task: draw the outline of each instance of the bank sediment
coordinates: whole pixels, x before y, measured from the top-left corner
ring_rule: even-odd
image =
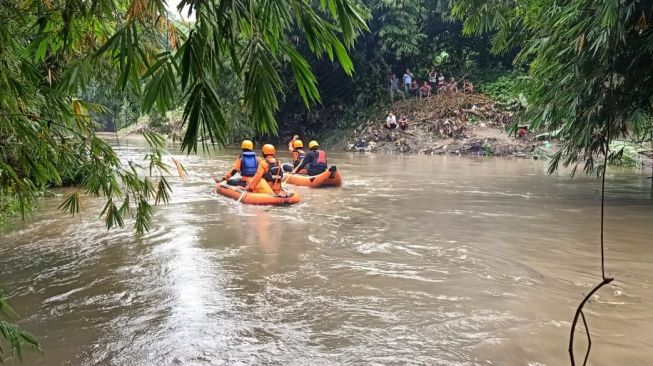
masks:
[[[415,154],[444,154],[509,156],[521,158],[542,158],[554,151],[555,144],[545,140],[540,140],[533,134],[524,129],[520,137],[515,133],[509,133],[515,121],[515,108],[500,106],[485,95],[456,93],[439,95],[421,99],[415,98],[395,102],[386,110],[372,116],[356,129],[344,148],[349,151],[384,152],[391,152]],[[385,117],[388,112],[392,112],[398,117],[404,115],[408,118],[408,126],[405,130],[385,128]]]

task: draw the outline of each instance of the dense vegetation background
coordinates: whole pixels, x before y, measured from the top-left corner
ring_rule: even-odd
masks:
[[[431,65],[451,77],[481,82],[482,89],[498,99],[521,93],[528,104],[523,116],[533,129],[553,133],[563,145],[550,167],[581,162],[587,172],[603,169],[606,160],[617,159],[625,149],[610,143],[619,138],[643,145],[653,138],[651,118],[653,85],[653,2],[629,0],[495,0],[331,0],[309,1],[269,0],[184,0],[179,6],[194,14],[194,20],[188,23],[169,13],[163,0],[3,0],[0,9],[0,219],[8,212],[27,212],[49,187],[68,185],[78,187],[60,208],[72,214],[79,213],[81,194],[107,198],[101,215],[109,228],[123,225],[129,213],[139,234],[150,227],[153,204],[167,201],[169,190],[165,177],[168,168],[161,159],[166,140],[155,134],[145,134],[151,148],[145,165],[141,162],[122,162],[96,132],[132,126],[147,114],[151,127],[181,138],[182,149],[190,154],[206,143],[225,144],[246,137],[284,140],[292,134],[323,136],[351,126],[374,109],[388,104],[387,79],[389,71],[401,76],[407,67],[422,81]],[[6,307],[0,301],[0,334],[14,346],[31,342],[6,322]]]
[[[522,69],[511,64],[514,53],[496,55],[491,52],[491,37],[487,35],[464,36],[462,22],[451,17],[448,1],[395,0],[391,1],[366,0],[362,3],[369,30],[359,34],[349,55],[356,70],[350,75],[341,65],[311,53],[311,45],[304,38],[296,37],[296,48],[306,59],[315,77],[319,93],[318,103],[307,106],[301,91],[295,84],[292,66],[285,64],[279,65],[281,85],[279,110],[275,113],[279,134],[259,132],[249,121],[250,116],[241,109],[244,95],[243,81],[233,74],[223,74],[218,81],[221,85],[216,91],[228,102],[223,108],[230,114],[227,136],[227,142],[234,143],[245,137],[260,139],[286,141],[287,137],[296,134],[329,138],[343,128],[353,127],[362,116],[377,108],[381,108],[389,103],[387,88],[389,72],[394,72],[400,79],[406,68],[410,68],[418,80],[426,80],[429,69],[434,66],[448,77],[467,78],[486,87],[497,98],[505,100],[512,96],[514,84]],[[110,90],[111,82],[106,82],[92,98],[96,102],[115,106],[102,117],[103,128],[110,131],[126,127],[147,121],[132,93],[102,94],[101,90]],[[181,133],[181,113],[170,113],[166,116],[157,113],[152,130],[177,135]]]

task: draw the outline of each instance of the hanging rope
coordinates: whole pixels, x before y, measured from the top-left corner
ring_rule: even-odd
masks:
[[[592,342],[588,324],[583,309],[585,305],[594,294],[604,286],[612,282],[615,278],[606,277],[605,268],[604,236],[605,210],[605,185],[607,166],[610,153],[610,128],[614,123],[614,108],[610,108],[605,129],[604,161],[601,174],[601,206],[600,229],[600,248],[602,281],[595,286],[585,297],[578,306],[571,326],[569,346],[569,350],[570,361],[572,366],[576,365],[574,350],[575,333],[579,317],[582,319],[588,343],[584,359],[582,365],[586,366],[591,349]],[[616,59],[616,35],[612,43],[612,54],[610,79],[610,83],[606,100],[610,102],[614,100],[613,95],[615,86],[614,82]],[[618,7],[618,16],[621,16],[620,5]]]
[[[576,309],[575,315],[572,323],[570,336],[569,349],[570,360],[572,366],[576,365],[574,353],[574,336],[579,317],[582,317],[583,323],[587,337],[588,343],[583,365],[587,364],[588,359],[591,349],[592,343],[589,328],[584,314],[583,309],[588,300],[601,288],[614,280],[614,278],[606,277],[605,272],[604,234],[605,206],[605,180],[609,153],[610,131],[610,127],[612,118],[610,118],[606,127],[607,130],[606,135],[605,152],[604,150],[605,158],[602,172],[601,183],[601,210],[600,245],[601,265],[602,281],[593,288],[585,297]],[[614,70],[611,76],[611,82],[614,82]]]

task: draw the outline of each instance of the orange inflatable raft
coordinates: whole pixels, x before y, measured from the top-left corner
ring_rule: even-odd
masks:
[[[326,171],[318,175],[314,176],[300,175],[294,174],[289,176],[288,180],[285,182],[298,186],[321,187],[333,186],[337,187],[342,185],[342,176],[335,166],[333,166]]]
[[[301,197],[298,193],[282,190],[280,194],[273,194],[246,192],[240,203],[256,205],[278,205],[299,203],[301,201]],[[219,194],[233,199],[238,200],[243,192],[244,188],[242,187],[229,185],[224,182],[216,185],[216,192]]]

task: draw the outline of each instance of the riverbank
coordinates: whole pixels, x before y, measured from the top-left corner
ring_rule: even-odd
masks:
[[[511,156],[521,158],[541,158],[555,151],[555,143],[543,140],[537,140],[535,134],[527,133],[521,137],[509,134],[509,130],[514,120],[515,111],[503,108],[483,94],[465,94],[459,93],[439,95],[423,99],[412,98],[404,101],[397,101],[385,111],[381,111],[370,118],[361,126],[355,130],[353,136],[343,148],[349,151],[384,152],[396,152],[414,154],[441,154]],[[386,113],[391,111],[397,116],[406,115],[410,124],[406,130],[390,130],[384,127]]]
[[[350,127],[327,130],[314,136],[302,136],[306,139],[317,138],[328,151],[346,151],[438,155],[477,155],[548,160],[558,149],[557,141],[537,132],[527,132],[519,137],[512,130],[516,116],[515,107],[498,102],[486,95],[456,93],[437,95],[425,99],[411,98],[396,101],[386,108],[381,108],[377,105],[359,113],[370,117],[358,117],[345,124]],[[184,131],[181,114],[169,111],[164,118],[141,118],[138,123],[118,131],[116,137],[122,137],[140,135],[145,132],[156,132],[166,135],[169,140],[180,141]],[[635,168],[647,167],[653,164],[651,150],[626,141],[615,141],[611,146],[612,152],[624,148],[623,156],[610,164]],[[398,117],[405,114],[409,122],[407,130],[390,130],[384,127],[386,114],[391,111]],[[281,135],[277,141],[265,140],[284,147],[289,137]],[[237,148],[239,143],[234,143],[232,147]]]

